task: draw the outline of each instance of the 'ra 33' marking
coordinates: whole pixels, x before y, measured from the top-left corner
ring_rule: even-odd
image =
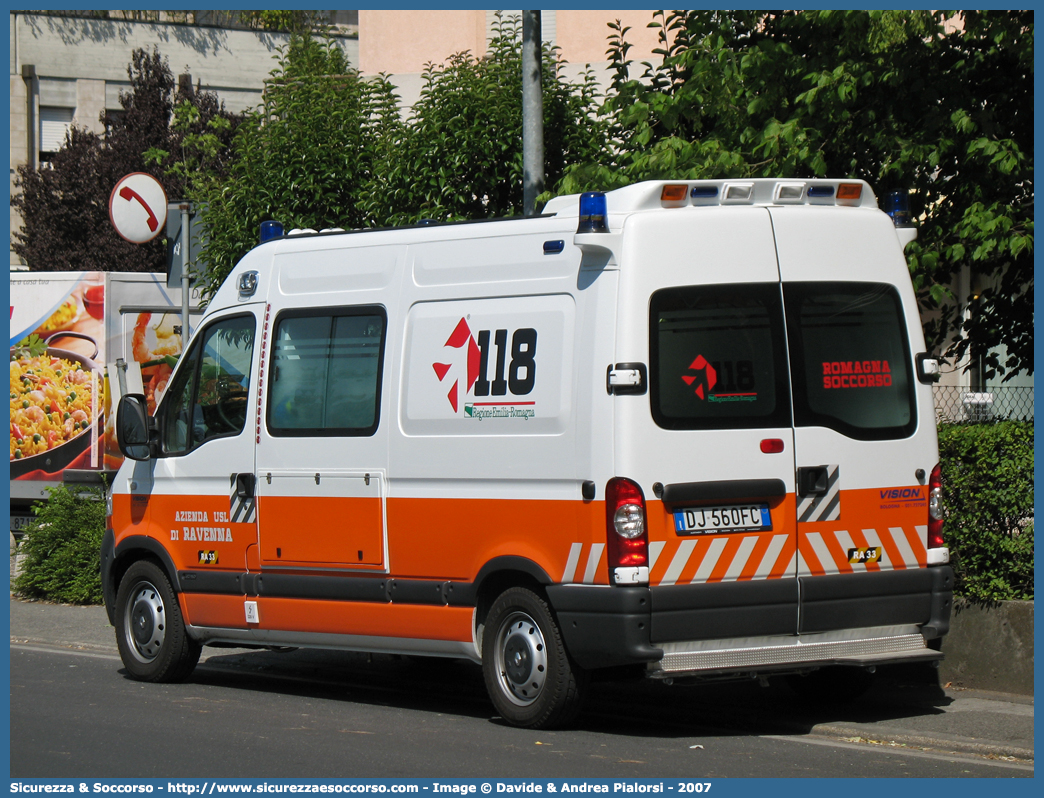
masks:
[[[848,562],[851,564],[862,564],[879,563],[882,555],[882,547],[873,547],[851,548],[847,550]]]
[[[219,560],[217,551],[206,551],[200,550],[198,553],[198,565],[217,565]]]

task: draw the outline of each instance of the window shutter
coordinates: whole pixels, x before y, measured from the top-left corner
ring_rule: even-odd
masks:
[[[40,153],[53,153],[62,147],[65,141],[66,133],[72,122],[74,110],[70,108],[48,107],[40,107]]]

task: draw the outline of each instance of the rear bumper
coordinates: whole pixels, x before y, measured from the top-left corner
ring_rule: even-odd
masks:
[[[743,673],[791,672],[830,665],[870,666],[900,662],[940,660],[944,655],[927,647],[927,642],[916,626],[868,628],[809,634],[709,641],[688,641],[664,644],[664,656],[659,662],[648,665],[648,675],[655,678],[670,678],[688,675],[710,676]]]
[[[926,642],[947,634],[952,601],[953,571],[948,565],[918,569],[791,579],[657,587],[619,587],[576,585],[548,586],[548,597],[556,613],[567,648],[577,664],[588,669],[646,663],[651,675],[748,671],[792,670],[834,664],[867,665],[942,658]]]

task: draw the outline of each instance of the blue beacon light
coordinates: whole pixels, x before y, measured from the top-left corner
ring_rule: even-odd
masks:
[[[260,242],[264,243],[269,240],[283,236],[284,232],[283,226],[280,222],[269,220],[261,223],[260,228]]]
[[[606,197],[603,192],[586,192],[581,194],[579,201],[579,223],[576,233],[608,233],[607,218],[607,206]]]
[[[886,193],[884,199],[884,206],[883,210],[892,218],[893,222],[896,227],[907,227],[911,226],[911,217],[909,207],[909,195],[908,191],[894,190]]]

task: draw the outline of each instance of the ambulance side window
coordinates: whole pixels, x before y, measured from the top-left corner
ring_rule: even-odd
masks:
[[[896,288],[884,283],[785,283],[784,288],[794,385],[795,421],[796,426],[824,426],[858,440],[878,440],[908,437],[916,427],[915,401],[910,353],[902,307]]]
[[[272,367],[267,416],[268,429],[273,436],[372,436],[378,427],[386,315],[383,308],[368,306],[355,308],[313,309],[283,313],[276,320],[272,357]]]
[[[247,315],[223,319],[209,326],[196,336],[188,352],[183,356],[184,362],[168,389],[159,413],[162,448],[164,453],[170,455],[184,454],[214,438],[239,435],[245,427],[249,405],[250,377],[255,327],[254,317]]]
[[[791,425],[782,302],[778,283],[674,287],[660,290],[652,294],[650,308],[650,395],[653,419],[664,429],[714,429],[779,427]]]

